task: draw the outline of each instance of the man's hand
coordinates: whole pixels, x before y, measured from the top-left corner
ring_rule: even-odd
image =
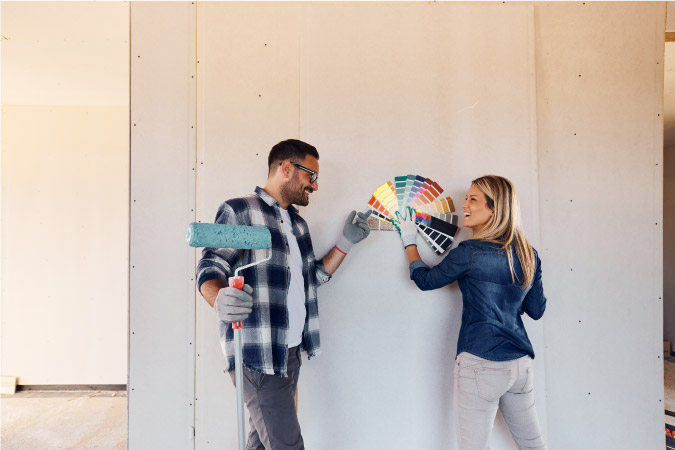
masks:
[[[368,212],[364,213],[353,211],[350,212],[343,228],[343,233],[337,241],[336,246],[340,251],[346,254],[351,248],[353,244],[355,244],[363,240],[371,233],[367,223],[368,218],[371,214],[373,210],[368,210]]]
[[[219,320],[229,323],[245,320],[251,314],[253,300],[251,295],[253,290],[247,283],[242,290],[230,287],[221,288],[214,303],[214,308],[218,316]]]
[[[405,207],[403,214],[397,213],[398,223],[396,226],[402,239],[404,248],[405,248],[411,245],[416,245],[416,237],[418,230],[417,226],[415,223],[415,210],[410,207]]]

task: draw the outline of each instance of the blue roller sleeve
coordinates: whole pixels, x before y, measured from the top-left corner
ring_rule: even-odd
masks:
[[[187,232],[187,242],[192,247],[226,248],[243,249],[266,249],[271,247],[271,235],[269,231],[266,227],[254,226],[243,226],[222,224],[204,223],[190,223]]]

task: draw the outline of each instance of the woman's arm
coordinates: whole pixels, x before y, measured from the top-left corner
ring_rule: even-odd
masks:
[[[430,290],[439,288],[450,284],[471,270],[472,262],[472,251],[469,245],[461,245],[449,252],[445,259],[438,265],[431,269],[421,260],[416,243],[418,229],[415,223],[414,210],[408,206],[403,215],[398,215],[398,227],[409,264],[410,276],[420,290]]]
[[[417,245],[411,245],[405,248],[405,249],[409,264],[417,260],[421,260],[421,258],[418,251]]]
[[[420,290],[431,290],[440,288],[450,284],[469,273],[472,267],[472,248],[468,245],[461,243],[458,247],[449,251],[445,258],[436,266],[429,268],[421,259],[417,250],[416,246],[406,247],[406,254],[409,260],[411,281],[412,279]]]
[[[546,306],[546,297],[544,296],[542,278],[541,263],[535,252],[535,262],[536,266],[532,284],[530,289],[526,295],[521,308],[523,312],[527,313],[532,319],[537,320],[543,316]]]

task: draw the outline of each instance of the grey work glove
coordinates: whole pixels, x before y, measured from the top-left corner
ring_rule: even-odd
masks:
[[[337,241],[336,246],[339,250],[346,254],[351,249],[352,245],[364,240],[371,232],[366,221],[373,211],[369,209],[366,213],[351,211],[347,218],[347,219],[343,228],[343,233]]]
[[[231,287],[224,287],[219,290],[214,306],[217,315],[220,320],[229,323],[245,320],[251,314],[253,301],[252,294],[253,290],[250,285],[245,284],[242,290]]]
[[[398,221],[396,225],[402,240],[404,248],[412,245],[416,245],[416,238],[418,230],[415,220],[415,210],[411,207],[406,207],[403,212],[404,214],[396,213]]]

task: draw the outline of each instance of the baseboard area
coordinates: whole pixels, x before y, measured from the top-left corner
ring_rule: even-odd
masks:
[[[17,384],[17,377],[3,376],[2,375],[1,380],[0,394],[13,394],[16,392]]]
[[[17,391],[127,391],[127,385],[123,384],[79,384],[57,385],[22,385],[18,384],[16,388]]]

